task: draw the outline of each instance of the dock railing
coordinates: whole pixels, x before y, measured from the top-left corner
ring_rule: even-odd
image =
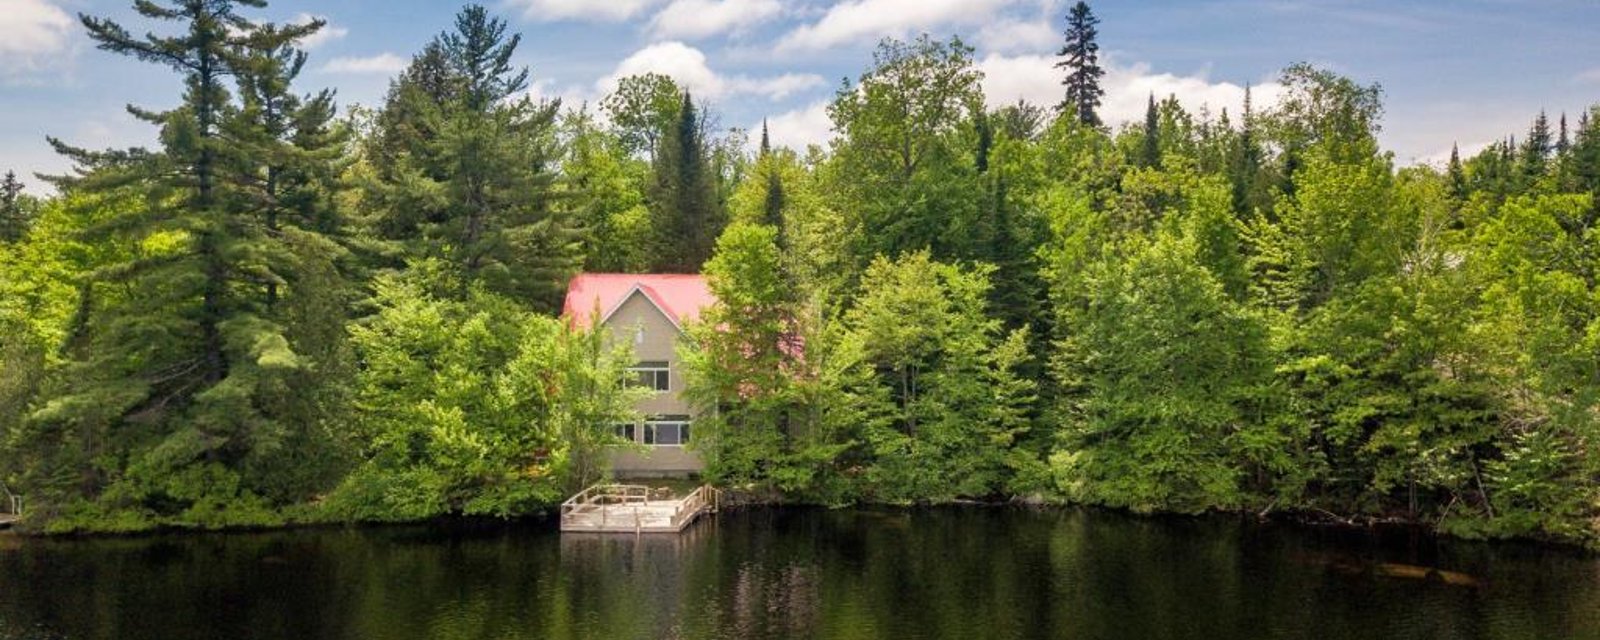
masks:
[[[615,532],[630,530],[634,532],[671,530],[680,531],[702,513],[718,511],[721,500],[721,492],[710,485],[701,485],[681,499],[663,499],[651,500],[652,489],[643,485],[595,484],[562,503],[560,513],[562,529],[574,531],[594,530]]]
[[[12,493],[4,484],[0,484],[0,494],[4,494],[5,500],[0,505],[0,514],[4,514],[21,517],[24,507],[24,501],[22,496]]]
[[[612,484],[604,483],[590,486],[566,501],[561,506],[561,517],[563,524],[567,523],[572,515],[592,507],[620,504],[632,504],[636,505],[648,502],[649,487],[640,485]],[[603,521],[609,518],[609,509],[600,509]],[[637,509],[635,509],[634,518],[636,527],[638,519]]]
[[[701,485],[680,502],[671,520],[672,526],[681,530],[688,521],[696,517],[703,511],[716,512],[720,502],[720,491],[709,485]]]

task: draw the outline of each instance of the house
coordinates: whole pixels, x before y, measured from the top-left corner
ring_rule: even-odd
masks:
[[[633,380],[655,392],[636,406],[643,419],[638,423],[617,425],[617,434],[642,446],[617,449],[611,456],[612,471],[619,477],[685,476],[698,473],[704,468],[701,458],[687,447],[692,438],[695,411],[683,398],[684,376],[676,348],[686,326],[715,301],[703,276],[682,274],[579,274],[571,280],[562,313],[575,328],[586,329],[597,325],[609,331],[611,340],[629,340],[637,361],[630,371]]]

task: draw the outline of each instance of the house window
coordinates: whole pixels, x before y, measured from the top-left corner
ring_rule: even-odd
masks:
[[[628,442],[637,442],[637,425],[630,423],[619,423],[614,426],[614,432],[619,439]]]
[[[681,446],[689,443],[690,433],[690,422],[688,416],[669,415],[652,418],[645,423],[644,438],[645,444],[655,446]]]
[[[670,391],[670,369],[667,361],[645,361],[629,369],[633,384],[657,391]]]

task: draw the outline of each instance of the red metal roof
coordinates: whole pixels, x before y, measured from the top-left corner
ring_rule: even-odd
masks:
[[[569,285],[563,308],[563,314],[575,328],[588,328],[592,319],[598,317],[602,320],[617,309],[635,289],[646,296],[680,327],[685,323],[697,319],[701,311],[715,302],[704,277],[697,274],[639,274],[585,273],[574,276]]]

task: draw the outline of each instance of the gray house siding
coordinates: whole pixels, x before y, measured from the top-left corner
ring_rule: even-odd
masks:
[[[665,362],[668,368],[668,390],[657,391],[636,405],[643,418],[633,429],[636,447],[617,447],[610,455],[612,471],[618,477],[647,477],[682,476],[699,473],[704,467],[703,462],[690,446],[645,444],[645,424],[653,417],[685,417],[692,423],[696,411],[680,396],[684,385],[683,372],[676,348],[682,334],[678,327],[642,292],[634,290],[603,323],[612,340],[625,341],[632,345],[637,362]],[[688,431],[692,443],[693,427]]]

